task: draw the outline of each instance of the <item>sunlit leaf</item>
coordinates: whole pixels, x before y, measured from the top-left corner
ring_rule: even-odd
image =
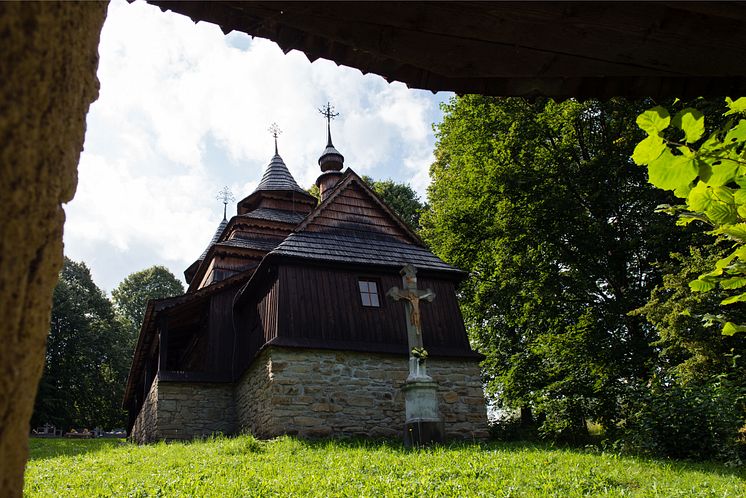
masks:
[[[723,305],[728,305],[740,302],[746,302],[746,293],[742,293],[735,296],[732,296],[721,301],[722,306]]]
[[[738,164],[731,161],[722,161],[720,164],[709,166],[710,174],[706,179],[702,174],[702,180],[706,182],[710,186],[723,186],[733,181],[738,171]]]
[[[716,224],[731,224],[737,222],[737,214],[735,205],[731,204],[728,204],[718,201],[711,203],[709,207],[705,211],[705,213],[710,220]]]
[[[660,156],[649,164],[648,169],[649,179],[650,183],[661,189],[670,190],[674,190],[689,185],[698,175],[698,168],[695,160],[684,156],[675,156],[666,148]]]
[[[703,280],[697,279],[689,282],[689,286],[692,291],[699,292],[706,292],[712,290],[717,286],[714,282],[707,280]]]
[[[738,223],[736,224],[723,226],[713,230],[713,234],[723,234],[728,236],[741,242],[746,242],[746,223]]]
[[[640,114],[637,118],[636,122],[639,127],[650,135],[657,135],[669,126],[670,122],[670,115],[666,109],[660,106],[658,106]]]
[[[682,186],[679,187],[674,190],[674,195],[679,198],[683,199],[687,198],[692,188],[692,184],[690,182],[689,184]]]
[[[742,277],[736,277],[728,278],[720,280],[720,286],[724,289],[728,289],[728,290],[740,288],[746,286],[746,276]]]
[[[638,165],[646,165],[658,158],[666,148],[666,146],[662,138],[656,135],[650,135],[636,146],[632,156],[633,161]]]
[[[716,268],[718,268],[722,269],[730,265],[731,263],[737,256],[736,252],[735,252],[724,258],[720,259],[716,262]]]
[[[726,322],[722,329],[722,335],[732,336],[736,333],[746,331],[746,327],[734,324],[733,322]]]
[[[730,145],[734,142],[741,142],[746,140],[746,120],[741,119],[735,127],[731,128],[726,135],[723,141],[726,145]]]
[[[730,110],[724,113],[724,115],[729,115],[737,113],[746,113],[746,97],[741,97],[734,101],[729,97],[725,97],[726,104]]]
[[[698,182],[691,190],[687,199],[687,202],[690,208],[694,211],[704,212],[710,205],[712,201],[712,189],[707,186],[704,182]]]
[[[685,141],[688,143],[693,143],[700,139],[704,133],[704,115],[698,110],[691,108],[686,108],[676,114],[671,122],[673,126],[684,131],[685,135]]]

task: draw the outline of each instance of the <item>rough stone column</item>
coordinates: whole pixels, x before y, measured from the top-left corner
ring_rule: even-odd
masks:
[[[62,264],[62,237],[64,214],[61,204],[73,198],[77,181],[77,166],[84,139],[86,113],[98,94],[97,66],[99,37],[106,13],[107,3],[15,3],[0,2],[0,37],[2,44],[0,63],[0,497],[21,497],[24,466],[27,458],[29,422],[43,365],[50,315],[52,292]]]

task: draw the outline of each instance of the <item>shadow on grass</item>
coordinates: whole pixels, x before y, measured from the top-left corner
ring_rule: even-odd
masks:
[[[29,440],[29,461],[49,459],[64,456],[73,456],[111,450],[129,444],[123,439],[75,439],[53,438],[37,438],[31,437]]]

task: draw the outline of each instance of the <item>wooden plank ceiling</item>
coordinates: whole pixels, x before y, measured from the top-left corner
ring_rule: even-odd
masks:
[[[304,52],[311,61],[323,58],[420,89],[509,96],[598,97],[624,96],[685,97],[704,95],[746,95],[746,2],[283,2],[177,1],[149,0],[161,8],[219,25],[225,33],[235,30],[275,41],[285,52],[295,49]]]

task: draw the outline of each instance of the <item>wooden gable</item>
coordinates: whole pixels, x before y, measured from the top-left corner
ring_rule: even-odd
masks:
[[[346,174],[334,188],[334,190],[304,222],[299,225],[295,231],[321,232],[328,231],[347,233],[351,235],[369,234],[379,234],[394,238],[401,242],[420,246],[424,246],[422,241],[397,214],[390,209],[380,198],[355,172],[348,168]]]

